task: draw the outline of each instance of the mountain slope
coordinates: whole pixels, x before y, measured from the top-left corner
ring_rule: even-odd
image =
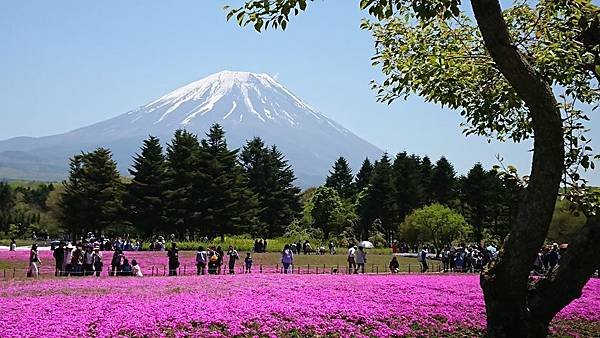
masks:
[[[110,147],[121,171],[125,173],[133,155],[141,145],[141,141],[150,134],[161,138],[166,143],[176,129],[183,128],[203,136],[213,122],[219,123],[225,128],[230,146],[239,148],[248,139],[259,135],[268,144],[276,144],[293,166],[299,178],[299,184],[304,187],[322,183],[333,161],[339,156],[346,156],[355,169],[366,156],[377,157],[381,154],[380,150],[309,106],[267,74],[223,71],[184,86],[132,111],[98,123],[62,134],[37,138],[21,137],[0,141],[0,178],[43,179],[55,179],[66,177],[68,158],[78,152],[91,150],[99,146]]]

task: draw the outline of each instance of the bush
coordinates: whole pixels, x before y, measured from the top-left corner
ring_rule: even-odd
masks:
[[[371,236],[367,239],[377,248],[383,248],[387,247],[387,242],[384,234],[380,232],[376,232]]]

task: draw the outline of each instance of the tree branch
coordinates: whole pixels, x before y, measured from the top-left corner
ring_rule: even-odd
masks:
[[[576,238],[570,243],[565,254],[561,258],[560,263],[557,269],[553,271],[551,275],[538,281],[530,292],[528,299],[528,303],[533,315],[538,318],[546,320],[551,320],[562,308],[581,296],[581,291],[595,271],[600,265],[600,233],[600,219],[596,216],[588,218],[587,222],[577,234]]]

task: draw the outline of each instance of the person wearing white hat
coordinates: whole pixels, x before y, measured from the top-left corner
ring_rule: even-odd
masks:
[[[64,251],[62,270],[62,276],[68,276],[70,272],[71,267],[72,251],[74,248],[72,244],[68,243],[64,248],[65,253]]]

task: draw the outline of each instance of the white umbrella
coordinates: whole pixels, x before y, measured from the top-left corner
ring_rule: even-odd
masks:
[[[367,249],[371,248],[374,248],[374,245],[369,241],[362,241],[357,245],[360,247],[362,247]]]
[[[486,248],[486,249],[492,253],[493,254],[498,250],[493,246],[491,245]]]

